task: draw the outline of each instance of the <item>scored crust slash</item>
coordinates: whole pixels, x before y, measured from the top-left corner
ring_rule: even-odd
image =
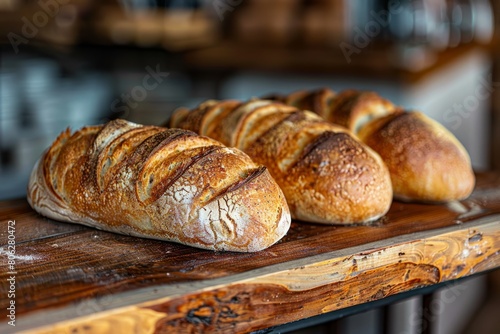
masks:
[[[378,154],[351,134],[346,128],[326,122],[316,114],[272,101],[256,99],[246,102],[232,100],[220,101],[210,100],[192,110],[178,109],[170,119],[170,126],[187,129],[220,141],[226,145],[243,150],[256,162],[266,166],[285,194],[293,218],[305,221],[327,224],[349,224],[373,221],[381,217],[389,210],[393,196],[390,176],[387,168]]]
[[[200,136],[190,131],[149,126],[143,126],[122,120],[114,120],[105,125],[85,127],[72,134],[67,130],[61,134],[35,165],[28,185],[28,203],[40,214],[61,221],[83,224],[104,230],[136,236],[171,241],[204,249],[249,252],[259,251],[273,245],[287,233],[291,221],[290,214],[284,195],[266,168],[253,162],[246,154],[237,149],[227,147],[212,139]]]
[[[172,116],[169,123],[171,129],[116,120],[105,125],[85,127],[72,134],[68,129],[60,135],[33,168],[28,189],[28,202],[39,213],[53,219],[82,224],[105,230],[124,234],[170,241],[205,249],[250,252],[262,250],[274,244],[286,234],[293,218],[308,222],[343,225],[375,221],[388,212],[393,198],[421,202],[445,202],[467,198],[474,188],[475,179],[467,151],[455,137],[440,124],[419,112],[407,111],[372,92],[345,91],[338,94],[328,89],[315,91],[299,91],[286,96],[275,96],[243,102],[234,100],[208,100],[192,110],[180,107]]]
[[[309,91],[298,91],[285,96],[272,96],[271,98],[301,109],[311,110],[330,122],[346,127],[380,155],[389,169],[395,198],[407,201],[438,203],[464,199],[470,195],[475,185],[475,178],[468,153],[454,135],[436,121],[417,111],[407,111],[403,107],[397,106],[373,92],[367,91],[347,90],[337,93],[327,88]]]

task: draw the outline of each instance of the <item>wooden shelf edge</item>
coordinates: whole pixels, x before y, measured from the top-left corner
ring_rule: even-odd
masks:
[[[176,330],[227,333],[253,331],[279,325],[363,303],[380,299],[417,288],[464,277],[500,266],[500,215],[492,215],[446,228],[400,236],[372,243],[279,264],[223,278],[180,284],[175,287],[176,294],[168,295],[162,287],[153,287],[116,295],[104,306],[95,301],[84,310],[81,304],[72,304],[64,309],[39,312],[19,317],[15,330],[27,330],[26,333],[58,333],[88,330],[97,333],[105,333],[121,329],[140,328],[147,332],[157,330],[169,332]],[[10,328],[2,327],[2,333]]]

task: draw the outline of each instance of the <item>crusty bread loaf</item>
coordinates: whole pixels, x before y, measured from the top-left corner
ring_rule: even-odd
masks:
[[[310,91],[305,90],[294,92],[288,95],[277,95],[273,98],[286,104],[294,106],[300,109],[313,111],[329,122],[340,125],[347,128],[356,135],[362,127],[372,120],[401,110],[389,101],[383,98],[374,92],[351,90],[347,90],[337,93],[327,88]]]
[[[278,96],[274,98],[289,104],[315,112],[330,122],[347,127],[365,143],[379,153],[389,169],[393,186],[394,196],[399,199],[410,201],[441,202],[464,199],[469,196],[474,187],[475,178],[467,151],[450,132],[437,122],[419,112],[407,112],[375,93],[352,90],[347,90],[337,94],[328,88],[314,91],[299,91],[286,96]]]
[[[244,153],[236,149],[227,147],[212,139],[198,135],[190,131],[139,125],[121,120],[115,120],[105,125],[86,127],[72,134],[67,130],[61,134],[35,165],[29,182],[28,199],[31,206],[42,215],[58,220],[82,224],[109,231],[136,236],[171,241],[204,249],[246,252],[259,251],[277,242],[289,229],[291,218],[283,193],[264,166],[257,165]]]
[[[362,128],[358,135],[364,142],[378,152],[386,163],[390,171],[394,190],[398,198],[406,201],[417,200],[425,202],[445,202],[463,199],[469,196],[475,186],[475,178],[467,151],[457,139],[446,129],[442,125],[419,112],[398,112],[372,121]]]
[[[254,100],[244,103],[232,100],[222,101],[211,100],[204,103],[194,110],[179,109],[172,116],[170,126],[192,130],[220,141],[226,145],[238,148],[246,152],[255,161],[266,166],[283,190],[293,217],[301,220],[329,224],[346,224],[370,221],[379,218],[388,211],[392,200],[392,189],[387,168],[375,152],[352,136],[347,129],[326,122],[318,116],[281,103],[264,100]]]

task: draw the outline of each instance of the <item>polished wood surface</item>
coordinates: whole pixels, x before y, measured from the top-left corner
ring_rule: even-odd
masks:
[[[500,174],[479,174],[474,194],[466,200],[445,205],[410,204],[395,201],[386,216],[371,224],[355,226],[331,226],[294,222],[287,236],[277,244],[264,251],[250,254],[211,252],[171,243],[118,235],[77,225],[56,222],[39,216],[22,200],[0,202],[0,239],[2,257],[0,279],[4,283],[9,278],[7,248],[8,239],[7,222],[15,220],[16,327],[9,326],[6,319],[0,323],[0,333],[24,330],[46,333],[90,332],[95,333],[172,332],[251,332],[378,299],[416,288],[450,280],[500,267]],[[4,311],[9,302],[7,284],[0,285],[0,305]]]

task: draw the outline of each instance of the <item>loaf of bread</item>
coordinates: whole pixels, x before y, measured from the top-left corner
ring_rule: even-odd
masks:
[[[305,221],[329,224],[348,224],[372,221],[384,215],[388,210],[392,201],[392,188],[387,168],[378,155],[371,149],[353,137],[347,129],[327,122],[311,112],[303,111],[285,104],[266,100],[252,100],[244,103],[232,100],[220,101],[210,100],[192,110],[178,109],[171,118],[170,126],[187,129],[213,138],[229,146],[239,148],[245,152],[255,161],[266,166],[285,194],[293,218]]]
[[[328,121],[348,128],[365,143],[379,153],[389,169],[393,186],[394,196],[399,199],[410,201],[433,202],[445,202],[467,198],[474,188],[475,178],[468,153],[459,141],[443,126],[420,112],[406,111],[375,93],[352,90],[347,90],[337,94],[328,88],[315,91],[299,91],[286,96],[275,96],[274,98],[290,105],[315,112]]]
[[[291,219],[284,195],[266,168],[255,163],[244,153],[234,148],[229,148],[212,139],[198,135],[190,131],[139,125],[122,120],[114,120],[105,125],[85,127],[72,134],[67,130],[60,135],[35,165],[28,185],[28,200],[33,209],[47,217],[62,221],[87,225],[103,230],[141,237],[170,241],[205,249],[244,252],[253,252],[267,248],[282,238],[288,231]]]

